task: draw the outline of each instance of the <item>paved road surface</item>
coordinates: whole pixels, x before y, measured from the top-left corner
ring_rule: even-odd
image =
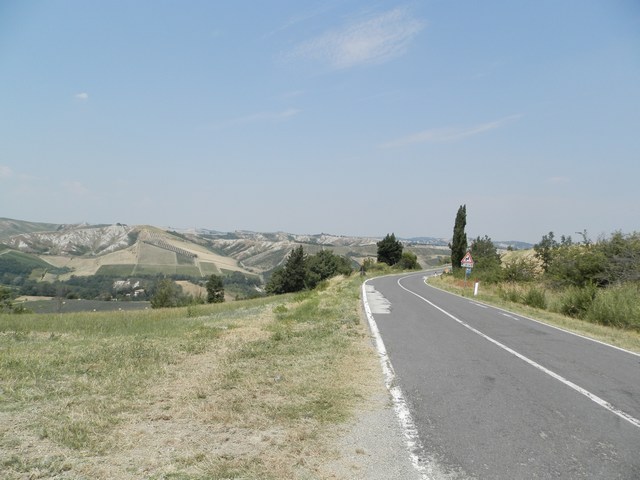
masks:
[[[423,283],[425,273],[402,276],[383,277],[368,281],[365,286],[371,310],[396,376],[395,382],[402,392],[418,435],[417,455],[425,478],[534,479],[640,479],[640,356],[576,336],[519,316],[440,291]]]

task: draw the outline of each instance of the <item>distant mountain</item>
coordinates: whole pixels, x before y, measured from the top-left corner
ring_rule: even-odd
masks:
[[[24,255],[32,256],[29,264],[36,264],[35,260],[47,262],[53,268],[42,273],[41,278],[47,280],[99,274],[124,277],[146,274],[162,274],[204,277],[213,274],[237,272],[262,276],[282,264],[295,246],[302,245],[307,254],[314,254],[326,248],[351,259],[356,267],[367,258],[377,258],[377,238],[343,236],[327,234],[292,234],[284,232],[261,233],[248,231],[222,232],[205,229],[174,230],[142,225],[130,226],[121,224],[109,225],[75,225],[43,224],[5,219],[0,225],[0,237],[7,250],[0,247],[0,276],[3,272],[3,257],[12,261],[26,261]],[[422,266],[438,265],[447,259],[449,253],[444,240],[425,238],[405,241],[407,250],[414,252]]]
[[[45,231],[56,231],[60,226],[59,224],[41,223],[24,221],[5,218],[0,218],[0,242],[3,242],[7,239],[13,236],[25,233],[29,233]]]
[[[525,242],[517,241],[495,241],[494,244],[498,249],[507,249],[510,247],[515,250],[527,250],[533,248],[533,244]]]
[[[54,229],[33,231],[28,233],[21,233],[5,239],[4,243],[10,247],[24,252],[48,255],[66,255],[73,256],[106,254],[126,247],[135,242],[135,233],[136,227],[130,227],[120,224],[106,226],[102,225],[90,226],[92,225],[57,225]]]
[[[447,239],[431,237],[414,237],[406,239],[400,239],[406,242],[418,244],[428,245],[441,246],[448,246],[449,241]]]

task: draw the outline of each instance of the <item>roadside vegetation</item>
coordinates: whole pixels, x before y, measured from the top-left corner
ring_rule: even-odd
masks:
[[[429,284],[442,289],[489,304],[562,328],[623,348],[640,353],[640,332],[633,330],[593,323],[559,313],[551,305],[561,297],[554,298],[554,294],[550,291],[532,286],[526,287],[496,283],[480,282],[477,296],[473,295],[475,281],[471,280],[466,281],[462,278],[450,274],[429,278]],[[533,306],[537,300],[533,302],[524,300],[527,296],[535,298],[539,297],[541,291],[547,304],[546,308]]]
[[[591,242],[586,232],[581,232],[582,241],[574,242],[570,236],[562,236],[558,242],[553,232],[544,235],[531,251],[509,251],[501,255],[490,238],[477,236],[467,247],[465,230],[466,212],[463,205],[458,212],[453,238],[461,242],[452,249],[452,271],[430,282],[434,285],[470,296],[477,281],[480,286],[478,299],[549,321],[557,325],[587,334],[611,343],[640,352],[640,233],[625,234],[618,232]],[[468,251],[475,262],[471,271],[461,267],[460,261],[462,251]]]
[[[379,384],[379,366],[371,351],[365,326],[360,322],[359,296],[360,276],[322,281],[314,290],[244,301],[132,312],[22,315],[0,314],[0,469],[6,479],[39,478],[172,478],[176,479],[241,478],[245,479],[326,478],[330,475],[323,470],[326,459],[338,456],[331,443],[337,427],[351,418],[355,410]]]
[[[209,303],[135,311],[17,315],[0,312],[0,468],[5,478],[233,479],[332,478],[330,463],[342,456],[335,446],[341,425],[345,425],[381,386],[378,360],[373,353],[367,328],[361,320],[360,287],[367,269],[375,275],[400,271],[401,261],[393,267],[384,262],[367,261],[359,275],[352,275],[351,264],[328,251],[307,257],[301,247],[293,250],[281,273],[280,282],[299,274],[298,292],[220,304],[221,280],[213,274],[207,283]],[[169,280],[164,287],[174,288]]]

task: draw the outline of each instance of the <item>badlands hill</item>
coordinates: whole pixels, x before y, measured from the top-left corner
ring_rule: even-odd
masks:
[[[72,276],[87,276],[100,274],[124,277],[145,274],[173,274],[197,277],[238,272],[248,275],[262,275],[282,264],[291,250],[298,245],[303,245],[307,253],[312,254],[323,249],[331,249],[334,253],[349,257],[355,264],[376,255],[378,238],[347,237],[324,234],[300,235],[285,233],[261,233],[244,231],[222,232],[202,229],[181,231],[144,225],[91,225],[83,224],[69,225],[27,222],[0,218],[0,258],[41,263],[42,279],[66,279]],[[406,241],[406,248],[415,253],[423,266],[439,264],[449,253],[443,239],[422,238],[418,241]]]

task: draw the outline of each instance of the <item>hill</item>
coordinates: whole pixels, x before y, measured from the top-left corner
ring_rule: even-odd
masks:
[[[282,264],[291,250],[301,244],[309,255],[328,248],[337,254],[348,257],[357,265],[367,258],[376,257],[378,239],[325,234],[301,235],[282,232],[264,233],[246,231],[220,232],[203,229],[178,231],[143,225],[130,226],[125,224],[103,225],[76,225],[42,224],[5,219],[0,225],[0,237],[6,247],[0,250],[0,275],[3,271],[2,255],[20,251],[23,259],[30,258],[29,263],[40,262],[38,273],[45,280],[65,280],[73,276],[107,275],[117,277],[151,274],[180,275],[192,277],[204,277],[214,274],[227,274],[238,272],[242,274],[263,276]],[[414,241],[406,243],[406,248],[415,253],[423,266],[440,264],[448,255],[448,247]]]
[[[16,220],[5,218],[0,218],[0,243],[1,243],[13,236],[28,233],[44,231],[56,231],[60,226],[59,224],[41,223]]]

